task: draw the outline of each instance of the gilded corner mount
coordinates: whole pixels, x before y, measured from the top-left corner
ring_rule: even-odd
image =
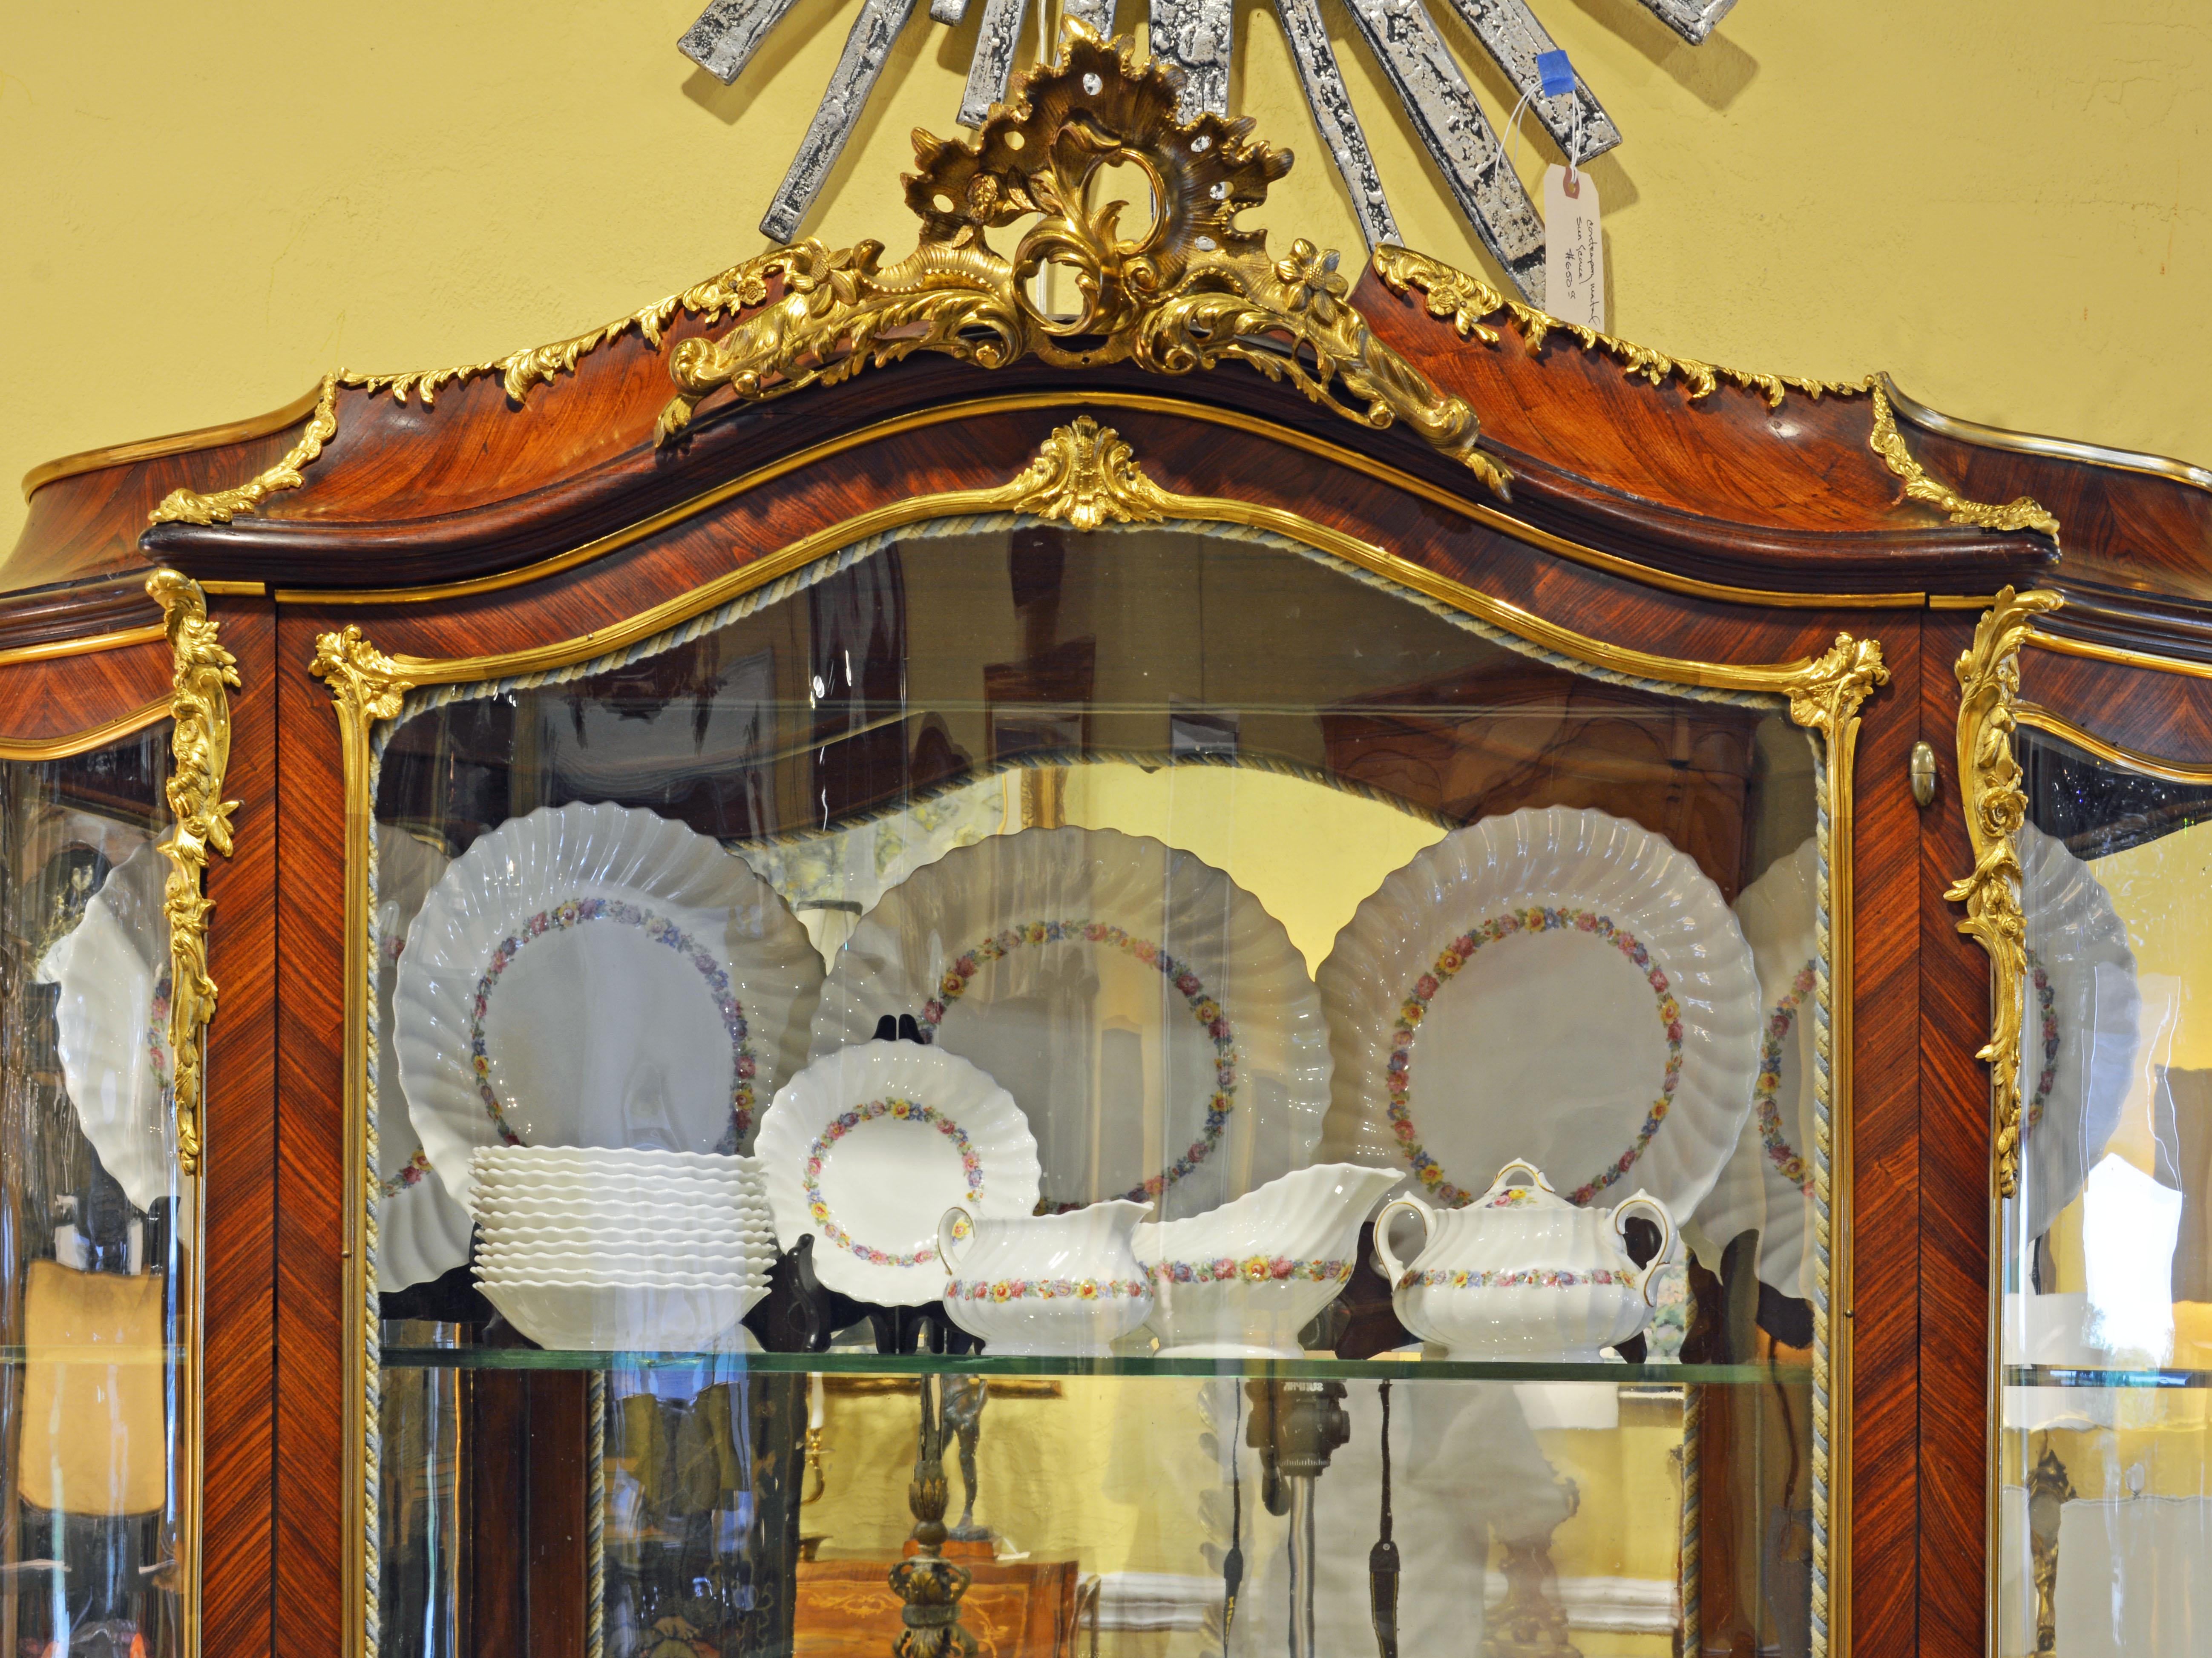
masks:
[[[319,635],[310,671],[326,682],[341,712],[347,716],[346,732],[349,738],[364,734],[374,722],[398,717],[405,694],[413,688],[390,657],[375,648],[357,625],[349,624],[344,629]]]
[[[1993,1179],[1996,1195],[2010,1198],[2017,1190],[2021,1121],[2021,1066],[2027,959],[2017,841],[2027,806],[2014,742],[2020,686],[2019,653],[2037,617],[2059,607],[2062,596],[2045,590],[2019,593],[2007,586],[1978,623],[1972,643],[1954,666],[1962,693],[1956,743],[1960,782],[1975,865],[1945,891],[1948,901],[1965,904],[1968,914],[1958,928],[1979,944],[1990,957],[1993,983],[1990,1042],[1977,1055],[1990,1066],[1994,1127]]]
[[[1478,420],[1465,400],[1442,390],[1374,335],[1354,307],[1336,256],[1297,240],[1279,259],[1267,255],[1263,233],[1237,228],[1237,215],[1259,206],[1291,159],[1249,137],[1250,123],[1206,113],[1179,120],[1176,85],[1162,65],[1133,66],[1124,41],[1108,43],[1079,23],[1068,24],[1059,62],[1037,67],[967,143],[915,134],[917,171],[905,178],[906,200],[924,227],[915,250],[890,266],[872,240],[836,251],[811,238],[769,253],[746,268],[777,294],[724,336],[687,338],[670,357],[678,394],[660,413],[657,435],[664,444],[682,434],[702,401],[724,391],[745,402],[767,399],[927,351],[993,370],[1031,357],[1061,367],[1127,363],[1164,375],[1240,362],[1373,429],[1403,422],[1505,495],[1509,474],[1478,447]],[[1132,168],[1155,203],[1153,222],[1134,238],[1121,234],[1122,200],[1103,200],[1114,167]],[[1045,310],[1034,289],[1048,267],[1066,278],[1077,299],[1072,314]],[[1028,222],[1009,257],[992,246],[988,233]]]
[[[171,491],[149,514],[149,525],[174,521],[204,525],[230,522],[236,516],[257,512],[270,494],[300,488],[304,482],[303,469],[318,459],[324,446],[336,434],[335,400],[340,375],[325,374],[317,404],[300,438],[279,461],[245,483],[207,495],[185,487]]]
[[[233,847],[232,815],[240,803],[221,799],[231,739],[228,690],[240,684],[234,655],[221,645],[199,584],[167,568],[155,571],[146,584],[149,593],[162,608],[173,654],[172,769],[165,792],[174,824],[159,848],[173,866],[166,883],[163,905],[170,937],[169,1041],[173,1056],[173,1095],[179,1163],[185,1174],[200,1170],[204,1084],[201,1037],[215,1011],[218,989],[209,971],[208,924],[213,906],[204,888],[210,852],[229,856]]]
[[[1878,641],[1840,633],[1830,648],[1805,669],[1788,688],[1792,720],[1799,727],[1820,731],[1832,744],[1843,743],[1856,723],[1858,708],[1874,689],[1891,678]]]
[[[2061,535],[2058,519],[2032,497],[2021,496],[2003,504],[1972,501],[1930,475],[1906,446],[1880,375],[1865,383],[1874,409],[1870,446],[1893,475],[1903,483],[1905,497],[1936,507],[1951,524],[2007,531],[2038,531],[2057,544]]]

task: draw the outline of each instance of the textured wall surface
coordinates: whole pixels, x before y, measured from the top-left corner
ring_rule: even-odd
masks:
[[[116,1],[9,8],[0,50],[0,474],[68,452],[246,416],[290,400],[334,365],[380,372],[477,359],[583,330],[760,248],[757,224],[836,58],[859,0],[805,0],[735,88],[723,88],[674,50],[698,0],[295,1],[195,7]],[[1592,167],[1604,197],[1613,327],[1632,338],[1726,363],[1836,378],[1887,367],[1914,396],[1964,416],[2212,461],[2212,413],[2201,379],[2212,351],[2212,9],[2201,0],[1865,0],[1851,4],[1743,0],[1703,48],[1686,47],[1631,0],[1534,0],[1627,137]],[[981,6],[957,29],[915,18],[805,233],[908,245],[897,184],[910,128],[951,129]],[[1276,237],[1357,246],[1352,212],[1309,123],[1273,11],[1241,20],[1232,104],[1301,158],[1262,216]],[[1460,262],[1481,262],[1335,0],[1323,9],[1409,243]],[[1495,120],[1513,100],[1442,0],[1431,6]],[[1518,158],[1532,185],[1553,153],[1530,121]],[[0,490],[0,543],[14,539],[22,507]]]

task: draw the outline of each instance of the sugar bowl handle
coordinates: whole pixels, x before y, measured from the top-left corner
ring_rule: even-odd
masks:
[[[937,1254],[949,1276],[957,1270],[956,1256],[963,1257],[972,1245],[974,1236],[974,1218],[961,1206],[956,1205],[948,1208],[939,1218],[935,1233]]]
[[[1660,1247],[1651,1259],[1641,1270],[1637,1283],[1648,1306],[1656,1307],[1656,1275],[1674,1253],[1678,1230],[1672,1215],[1663,1204],[1640,1190],[1614,1207],[1610,1215],[1611,1224],[1626,1253],[1626,1223],[1638,1212],[1657,1226],[1661,1233]]]
[[[1526,1159],[1516,1158],[1503,1165],[1491,1187],[1481,1195],[1486,1199],[1495,1195],[1512,1184],[1521,1184],[1556,1194],[1556,1191],[1540,1169]],[[1516,1182],[1511,1178],[1517,1175],[1526,1176],[1524,1180]]]
[[[1432,1226],[1431,1212],[1424,1206],[1402,1196],[1389,1203],[1377,1213],[1374,1224],[1374,1246],[1387,1270],[1388,1281],[1395,1292],[1407,1270],[1390,1246],[1389,1231],[1394,1219],[1401,1212],[1418,1217],[1422,1227],[1422,1242],[1414,1253],[1416,1260],[1426,1249]]]

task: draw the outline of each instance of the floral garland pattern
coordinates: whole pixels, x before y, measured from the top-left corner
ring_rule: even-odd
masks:
[[[1201,1135],[1172,1165],[1120,1195],[1139,1201],[1155,1199],[1197,1167],[1219,1142],[1234,1102],[1237,1078],[1234,1029],[1226,1014],[1191,969],[1150,940],[1133,936],[1118,926],[1097,921],[1051,920],[1016,924],[957,957],[943,976],[937,998],[925,1004],[920,1023],[924,1042],[932,1042],[949,1005],[962,996],[983,964],[1002,959],[1023,946],[1080,941],[1108,945],[1158,969],[1182,995],[1194,1020],[1211,1039],[1214,1048],[1215,1078]],[[1079,1204],[1046,1205],[1048,1212],[1065,1212]]]
[[[2055,1007],[2056,995],[2045,969],[2032,948],[2026,952],[2039,1023],[2042,1064],[2026,1116],[2026,1130],[2032,1130],[2039,1125],[2057,1079],[2058,1054],[2061,1045],[2060,1027]]]
[[[1669,1110],[1679,1084],[1683,1061],[1683,1024],[1666,972],[1653,963],[1644,944],[1607,917],[1575,908],[1538,906],[1489,918],[1447,944],[1402,1003],[1387,1067],[1388,1114],[1403,1155],[1416,1175],[1446,1207],[1462,1206],[1477,1194],[1448,1181],[1441,1165],[1423,1148],[1410,1111],[1411,1050],[1417,1029],[1438,990],[1485,946],[1506,938],[1571,929],[1614,947],[1644,975],[1654,993],[1668,1049],[1662,1084],[1634,1141],[1612,1166],[1569,1195],[1570,1202],[1582,1206],[1622,1178],[1651,1140]]]
[[[1199,1262],[1163,1261],[1149,1266],[1150,1275],[1162,1282],[1182,1284],[1240,1281],[1256,1284],[1298,1281],[1330,1283],[1349,1278],[1354,1263],[1343,1259],[1297,1259],[1255,1255],[1240,1260],[1224,1258]]]
[[[926,1125],[950,1139],[960,1157],[967,1190],[963,1202],[973,1206],[982,1197],[983,1172],[981,1157],[959,1124],[931,1107],[904,1098],[894,1097],[872,1101],[843,1112],[831,1121],[811,1145],[803,1172],[803,1187],[810,1215],[822,1236],[861,1260],[873,1265],[912,1267],[938,1258],[933,1244],[896,1254],[857,1242],[832,1218],[820,1187],[826,1154],[836,1142],[864,1123],[885,1117]]]
[[[1770,1010],[1762,1038],[1753,1102],[1762,1141],[1768,1157],[1781,1175],[1807,1196],[1813,1194],[1814,1169],[1788,1142],[1778,1096],[1785,1046],[1800,1009],[1814,987],[1817,963],[1809,959],[1794,977],[1790,991]]]
[[[469,1035],[472,1066],[479,1096],[506,1145],[522,1143],[504,1120],[501,1100],[491,1086],[484,1027],[490,997],[500,976],[532,940],[590,922],[605,920],[641,928],[649,939],[666,946],[692,964],[704,981],[732,1042],[733,1078],[731,1098],[734,1139],[740,1144],[750,1128],[757,1065],[748,1043],[747,1021],[732,992],[728,972],[709,950],[696,944],[674,923],[640,907],[616,898],[594,897],[572,900],[532,915],[498,945],[477,986],[471,1006]]]
[[[945,1298],[948,1302],[960,1301],[1003,1303],[1014,1300],[1073,1298],[1088,1301],[1146,1298],[1152,1295],[1151,1284],[1143,1281],[1087,1278],[1081,1279],[962,1281],[949,1282]]]
[[[1638,1276],[1603,1268],[1583,1272],[1560,1269],[1492,1270],[1473,1269],[1440,1269],[1409,1270],[1402,1273],[1396,1286],[1401,1289],[1414,1287],[1466,1289],[1491,1288],[1563,1288],[1589,1286],[1634,1286],[1639,1282]]]
[[[418,1146],[407,1163],[398,1175],[387,1180],[379,1179],[379,1196],[388,1198],[416,1186],[429,1171],[430,1167],[426,1152]]]

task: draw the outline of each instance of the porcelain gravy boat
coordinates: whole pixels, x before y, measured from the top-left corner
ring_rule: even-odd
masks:
[[[938,1251],[949,1272],[943,1299],[947,1316],[962,1329],[982,1339],[994,1355],[1094,1357],[1106,1355],[1113,1340],[1144,1324],[1153,1309],[1153,1293],[1132,1246],[1132,1234],[1152,1206],[1117,1198],[1057,1215],[978,1218],[957,1205],[946,1212],[937,1228]]]
[[[1391,1284],[1394,1308],[1406,1328],[1455,1359],[1597,1362],[1601,1351],[1639,1333],[1650,1317],[1658,1269],[1674,1253],[1676,1224],[1662,1203],[1639,1191],[1609,1210],[1578,1208],[1559,1194],[1532,1164],[1517,1159],[1505,1165],[1489,1190],[1462,1208],[1441,1212],[1407,1197],[1386,1205],[1376,1220],[1376,1250]],[[1625,1223],[1639,1214],[1659,1226],[1662,1246],[1648,1264],[1638,1267],[1625,1247]],[[1423,1229],[1423,1244],[1411,1262],[1401,1261],[1389,1241],[1394,1222],[1417,1217]]]

